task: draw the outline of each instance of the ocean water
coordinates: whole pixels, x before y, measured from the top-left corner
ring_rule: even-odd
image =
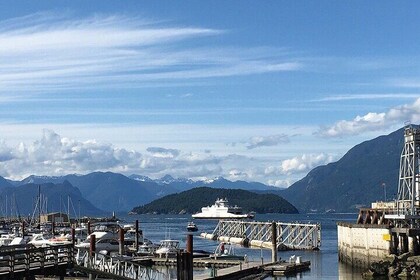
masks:
[[[282,259],[286,260],[292,255],[301,256],[302,260],[307,260],[311,261],[311,269],[291,277],[277,277],[277,279],[361,279],[361,271],[338,262],[337,237],[337,230],[336,223],[339,221],[346,221],[353,222],[357,219],[357,214],[348,214],[330,213],[328,214],[258,214],[255,220],[262,221],[296,222],[309,223],[317,223],[321,224],[321,247],[319,251],[279,251],[278,256]],[[139,219],[140,227],[143,231],[144,237],[149,239],[156,243],[163,239],[169,238],[176,239],[181,241],[181,248],[185,248],[187,223],[192,220],[190,215],[128,215],[121,218],[127,222],[132,222]],[[193,241],[194,249],[198,249],[210,251],[214,251],[219,242],[205,239],[199,237],[201,232],[212,232],[218,221],[208,220],[194,220],[199,230],[194,235]],[[235,245],[234,249],[236,254],[242,255],[246,254],[251,261],[260,261],[262,257],[265,263],[271,262],[271,250],[267,249],[262,249],[244,248],[239,245]],[[173,269],[166,269],[162,272],[168,276],[164,279],[176,279],[176,271]],[[195,274],[208,273],[210,276],[210,272],[203,269],[194,272]]]

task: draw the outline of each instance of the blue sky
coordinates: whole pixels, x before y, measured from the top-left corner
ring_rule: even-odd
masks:
[[[128,174],[137,173],[156,178],[170,173],[173,177],[208,178],[222,176],[232,180],[258,181],[285,188],[304,176],[314,167],[337,160],[349,149],[360,142],[395,130],[407,122],[420,123],[420,59],[418,28],[420,20],[416,14],[420,4],[413,2],[396,3],[391,1],[351,2],[316,1],[123,1],[1,1],[0,10],[0,176],[16,179],[31,175],[56,175],[106,170]]]

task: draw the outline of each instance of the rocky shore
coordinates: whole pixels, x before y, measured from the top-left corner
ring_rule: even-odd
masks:
[[[406,253],[398,256],[392,254],[382,261],[372,263],[370,266],[368,271],[362,274],[363,279],[392,279],[396,278],[401,279],[420,279],[420,256],[414,256],[410,253]]]

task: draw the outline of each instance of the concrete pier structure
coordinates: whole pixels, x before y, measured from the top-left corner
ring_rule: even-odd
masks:
[[[420,252],[420,127],[409,125],[404,130],[404,146],[401,154],[398,191],[397,200],[389,202],[379,202],[373,203],[371,208],[360,209],[359,215],[354,224],[346,223],[338,223],[337,227],[338,235],[338,244],[339,260],[357,267],[367,267],[373,262],[383,260],[391,254],[401,254],[409,252],[413,255],[418,255]]]
[[[382,260],[390,254],[391,244],[391,231],[388,225],[372,225],[360,224],[338,223],[337,227],[338,239],[338,246],[339,260],[356,267],[368,267],[373,262]]]

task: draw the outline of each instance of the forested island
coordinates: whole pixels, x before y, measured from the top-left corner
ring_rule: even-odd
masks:
[[[280,196],[272,194],[259,194],[252,192],[239,189],[224,189],[204,187],[199,187],[190,190],[175,194],[171,194],[141,206],[136,207],[131,211],[138,214],[180,214],[178,213],[192,214],[201,211],[201,207],[213,205],[217,198],[228,198],[230,206],[237,205],[241,207],[245,213],[253,211],[257,213],[286,213],[290,214],[294,213],[298,213],[298,210],[291,204]]]

